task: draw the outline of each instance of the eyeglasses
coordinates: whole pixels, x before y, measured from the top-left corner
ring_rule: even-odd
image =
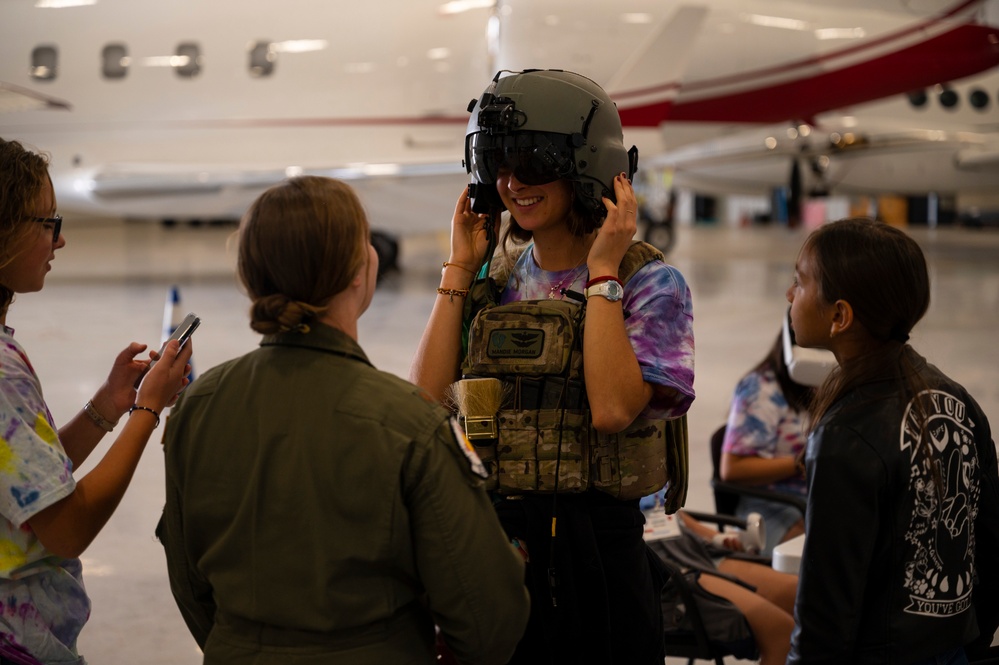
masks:
[[[48,218],[46,217],[31,217],[30,220],[36,222],[53,225],[53,243],[57,243],[60,233],[63,220],[62,216],[57,214],[53,217]]]

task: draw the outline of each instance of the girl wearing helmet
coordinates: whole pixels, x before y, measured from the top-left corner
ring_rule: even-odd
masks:
[[[481,374],[472,358],[479,343],[484,367],[493,359],[522,353],[533,338],[546,343],[563,332],[557,325],[537,334],[530,332],[530,311],[548,311],[555,300],[578,314],[581,336],[564,355],[586,361],[569,361],[564,376],[534,377],[504,374],[505,390],[498,434],[500,456],[490,462],[496,510],[507,533],[528,561],[527,581],[532,597],[531,618],[512,663],[587,662],[634,664],[663,662],[658,585],[643,542],[644,518],[626,478],[612,488],[600,486],[588,443],[634,432],[636,423],[653,423],[648,431],[663,432],[662,424],[685,415],[693,399],[693,342],[690,292],[680,272],[656,256],[622,280],[619,270],[633,252],[637,204],[630,180],[637,164],[637,150],[624,148],[620,119],[612,101],[598,85],[583,76],[556,70],[533,70],[496,77],[473,108],[466,140],[465,164],[473,182],[459,196],[452,221],[450,255],[444,265],[438,295],[412,367],[411,379],[439,400],[446,400],[451,384],[463,376]],[[509,214],[496,262],[506,261],[507,276],[488,299],[500,307],[529,303],[517,313],[522,326],[511,335],[493,334],[488,341],[477,340],[479,316],[467,333],[475,307],[465,307],[482,275],[488,274],[504,208]],[[556,458],[502,463],[502,453],[515,439],[504,427],[544,413],[555,413],[555,426],[543,435],[558,441]],[[657,486],[639,488],[644,495],[664,486],[662,479]],[[513,346],[485,348],[513,338]],[[564,443],[576,436],[579,449]]]

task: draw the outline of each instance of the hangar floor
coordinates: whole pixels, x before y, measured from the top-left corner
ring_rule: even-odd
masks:
[[[183,309],[199,312],[204,322],[195,337],[195,372],[252,349],[259,337],[247,327],[247,302],[233,274],[232,227],[166,228],[155,224],[69,221],[63,229],[68,245],[58,253],[43,293],[19,297],[7,320],[29,352],[58,423],[67,420],[91,396],[105,376],[114,355],[132,339],[158,345],[164,306],[170,285],[179,285]],[[708,435],[726,418],[729,396],[739,377],[760,359],[778,331],[794,259],[806,232],[767,227],[745,228],[683,227],[668,259],[684,273],[692,289],[695,313],[697,397],[690,414],[692,473],[688,507],[710,511]],[[93,615],[79,642],[90,663],[141,663],[147,665],[191,665],[202,662],[169,593],[162,550],[152,534],[163,503],[162,459],[158,445],[159,429],[117,513],[83,557],[87,585],[93,600]],[[930,312],[912,336],[915,347],[972,391],[995,424],[999,417],[999,232],[959,229],[912,230],[927,252],[934,284]],[[361,343],[377,367],[406,377],[421,327],[430,311],[441,262],[447,255],[447,235],[406,239],[402,247],[403,273],[389,275],[377,292],[370,310],[361,320]],[[108,442],[91,457],[100,458]]]

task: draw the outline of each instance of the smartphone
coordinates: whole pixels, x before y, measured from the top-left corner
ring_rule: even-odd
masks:
[[[170,340],[178,340],[182,348],[200,324],[201,319],[192,312],[187,314],[183,321],[177,326],[166,342],[160,347],[159,354],[161,357],[167,344]],[[145,375],[153,366],[157,362],[153,359],[137,380],[134,387],[137,389]]]

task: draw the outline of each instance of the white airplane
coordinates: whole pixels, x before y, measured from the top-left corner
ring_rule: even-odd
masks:
[[[804,197],[896,195],[906,197],[931,197],[946,213],[964,215],[970,218],[995,217],[999,210],[999,66],[983,74],[942,85],[923,88],[883,100],[846,107],[834,113],[820,114],[807,123],[779,123],[761,126],[694,143],[651,157],[646,166],[667,169],[674,187],[704,194],[759,194],[782,186],[797,187]]]
[[[589,75],[612,93],[644,160],[679,141],[669,138],[669,126],[684,127],[683,141],[714,134],[726,126],[817,117],[824,111],[966,76],[999,63],[999,0],[701,0],[631,0],[626,4],[589,0],[386,0],[351,4],[326,0],[286,0],[278,5],[250,0],[6,0],[0,8],[0,136],[20,140],[50,153],[57,195],[63,210],[134,218],[177,219],[237,218],[262,189],[291,174],[316,173],[350,179],[359,190],[375,226],[396,233],[446,228],[456,194],[467,180],[461,161],[469,100],[479,96],[497,69],[565,68]]]

